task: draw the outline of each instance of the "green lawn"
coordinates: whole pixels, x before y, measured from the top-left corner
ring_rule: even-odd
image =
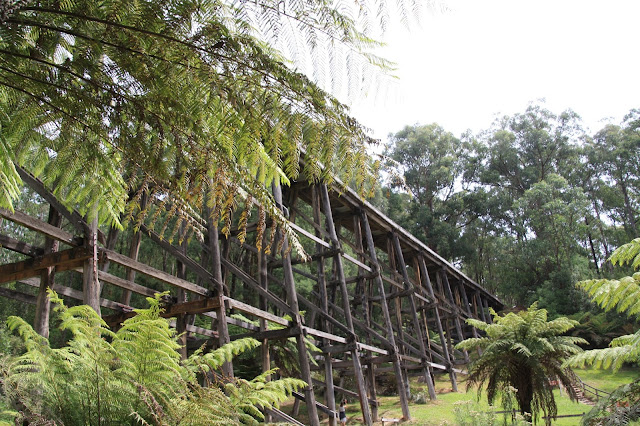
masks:
[[[640,370],[637,368],[626,367],[621,369],[614,374],[611,370],[578,369],[574,370],[579,377],[586,383],[601,390],[608,392],[611,392],[621,385],[629,383],[639,378],[640,376]]]
[[[451,386],[447,376],[441,375],[437,377],[436,389],[438,394],[436,401],[430,401],[425,404],[410,404],[410,409],[412,420],[402,424],[411,425],[438,426],[455,425],[455,418],[454,409],[463,404],[470,404],[470,409],[482,414],[491,411],[500,411],[502,407],[489,407],[484,394],[482,400],[476,401],[476,391],[465,392],[465,383],[459,383],[459,392],[452,392]],[[639,369],[627,368],[614,373],[609,370],[575,370],[580,378],[586,383],[599,389],[609,392],[621,385],[630,382],[638,377]],[[559,415],[582,414],[589,411],[591,407],[587,405],[573,402],[563,392],[562,396],[559,390],[555,390],[555,395]],[[397,397],[389,397],[379,396],[379,418],[401,418],[402,414]],[[348,425],[361,425],[362,421],[357,400],[351,400],[347,407]],[[557,419],[553,424],[560,426],[574,426],[578,424],[580,419],[575,417]],[[412,382],[412,392],[426,391],[426,386]],[[300,403],[300,420],[305,423],[305,405]],[[286,413],[291,413],[292,400],[281,407]],[[325,417],[324,424],[328,423]]]

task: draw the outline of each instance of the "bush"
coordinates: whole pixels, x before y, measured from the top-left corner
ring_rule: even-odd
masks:
[[[256,419],[263,419],[259,408],[278,404],[289,396],[293,390],[307,385],[298,379],[284,379],[268,382],[266,378],[270,371],[250,381],[240,379],[226,384],[216,372],[224,362],[246,349],[256,347],[259,343],[253,339],[240,339],[207,354],[199,350],[186,361],[181,363],[174,329],[169,328],[169,320],[160,317],[159,295],[155,298],[148,298],[150,308],[137,310],[137,315],[125,321],[117,332],[111,331],[97,313],[86,305],[66,308],[55,293],[51,292],[51,299],[60,320],[60,329],[69,331],[72,336],[66,346],[56,349],[50,347],[48,340],[39,335],[20,317],[11,317],[8,321],[9,327],[21,336],[26,349],[24,354],[7,358],[8,362],[0,366],[6,397],[20,407],[16,421],[43,424],[87,425],[164,424],[187,425],[257,423]]]

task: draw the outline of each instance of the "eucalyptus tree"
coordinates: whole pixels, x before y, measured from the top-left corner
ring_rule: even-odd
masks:
[[[386,149],[385,153],[401,171],[403,179],[391,181],[391,187],[411,193],[405,217],[400,214],[394,216],[391,208],[392,218],[397,220],[410,231],[446,258],[455,258],[460,256],[463,251],[460,242],[460,229],[468,221],[474,219],[475,200],[464,178],[472,141],[459,139],[436,123],[428,125],[418,126],[408,126],[394,135]]]
[[[178,221],[168,232],[183,223],[188,232],[202,232],[202,214],[207,204],[214,219],[219,219],[227,231],[231,214],[243,198],[247,209],[256,203],[289,231],[269,193],[270,184],[287,184],[290,178],[299,178],[300,155],[305,152],[305,179],[330,179],[335,173],[363,189],[371,175],[365,149],[369,140],[364,128],[349,115],[348,108],[301,73],[286,65],[289,61],[258,35],[278,33],[279,18],[297,29],[298,45],[338,44],[376,66],[385,68],[388,64],[370,53],[376,44],[338,3],[323,1],[286,2],[278,1],[169,0],[107,1],[2,0],[0,4],[0,207],[11,208],[22,182],[15,168],[19,166],[38,177],[66,204],[91,217],[98,215],[100,222],[119,226],[124,219],[156,221],[152,213],[166,210]],[[356,2],[362,15],[378,3]],[[143,192],[148,192],[150,203],[137,214]],[[164,233],[169,221],[158,224]],[[260,228],[266,215],[260,214]]]
[[[501,316],[492,311],[493,325],[474,319],[468,319],[467,323],[486,333],[485,337],[465,339],[455,347],[466,350],[481,349],[482,353],[470,366],[466,390],[478,385],[478,399],[485,388],[489,404],[500,398],[505,408],[511,408],[514,398],[521,413],[536,420],[541,412],[546,416],[545,423],[550,424],[557,414],[557,408],[550,380],[556,378],[564,385],[571,399],[576,399],[576,393],[571,385],[578,379],[570,368],[563,366],[563,362],[570,356],[582,351],[578,344],[587,342],[577,337],[563,336],[563,334],[575,326],[578,322],[562,317],[548,321],[546,309],[538,309],[536,302],[527,310]]]

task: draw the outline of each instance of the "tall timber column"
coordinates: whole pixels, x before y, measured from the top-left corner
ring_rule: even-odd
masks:
[[[211,269],[215,284],[215,291],[218,297],[224,297],[224,289],[221,260],[221,256],[217,223],[213,219],[212,213],[207,208],[205,212],[207,219],[207,223],[208,233],[209,253],[211,261]],[[223,301],[215,311],[216,315],[216,325],[218,333],[218,343],[221,346],[230,342],[229,333],[226,318],[226,302]],[[230,378],[234,377],[233,366],[231,362],[225,362],[222,367],[222,371],[225,376]]]
[[[98,279],[98,251],[97,242],[98,222],[97,211],[95,211],[96,216],[91,223],[88,230],[85,233],[85,239],[84,244],[91,250],[92,256],[88,259],[84,261],[83,270],[83,303],[90,306],[101,316],[100,299],[100,285]]]
[[[431,400],[436,400],[436,395],[435,388],[428,362],[428,358],[425,341],[419,319],[418,318],[415,300],[413,292],[406,296],[407,300],[408,298],[412,318],[415,335],[414,337],[418,339],[424,376],[428,389]],[[404,284],[404,289],[407,290],[411,288],[410,280],[407,272],[407,268],[399,239],[395,231],[392,236],[392,237],[397,259],[397,265],[402,275]]]
[[[325,401],[328,408],[335,412],[336,410],[333,374],[332,356],[330,352],[324,353],[325,382],[326,386],[325,395]],[[323,314],[329,314],[328,294],[327,289],[325,263],[325,256],[320,256],[317,262],[318,292],[320,296],[321,305],[320,307]],[[314,221],[317,225],[322,226],[321,219],[321,196],[317,185],[312,187],[312,199],[313,217]],[[330,322],[324,318],[321,318],[323,331],[330,331],[331,327]],[[329,426],[337,426],[337,419],[334,417],[329,417]],[[324,248],[320,243],[316,243],[316,252],[320,253]],[[322,342],[323,346],[328,346],[331,342],[327,339],[323,337]],[[320,231],[316,229],[315,234],[317,237],[322,238]]]
[[[362,211],[360,213],[362,228],[366,239],[370,259],[373,264],[374,274],[374,279],[378,288],[378,294],[387,332],[387,338],[393,349],[392,362],[397,381],[397,387],[404,420],[411,420],[408,404],[408,397],[405,385],[402,381],[403,376],[402,366],[397,345],[396,345],[392,322],[387,302],[384,285],[381,275],[380,265],[377,258],[373,237],[369,224],[366,212]]]
[[[462,326],[460,319],[461,315],[460,312],[461,308],[454,298],[446,270],[442,268],[439,275],[440,276],[446,292],[448,298],[451,304],[453,312],[453,318],[456,331],[459,341],[461,341],[465,339]],[[465,349],[463,352],[465,362],[469,362],[468,352]]]
[[[447,368],[450,376],[450,380],[452,385],[452,389],[457,392],[457,381],[454,369],[453,360],[449,350],[449,346],[446,339],[449,335],[445,336],[444,330],[442,326],[442,319],[437,305],[438,301],[435,294],[430,278],[424,257],[420,256],[419,263],[420,272],[426,286],[429,295],[434,306],[434,311],[436,327],[439,335],[442,348],[443,355],[446,360]]]
[[[42,271],[39,291],[36,300],[36,307],[34,323],[34,328],[36,332],[46,338],[49,337],[50,300],[46,290],[50,288],[53,289],[55,272],[55,267],[48,267]],[[60,227],[62,215],[51,205],[48,218],[48,223],[53,226]],[[45,237],[44,255],[58,251],[59,242],[51,237]]]
[[[361,295],[360,305],[362,309],[362,313],[366,326],[371,328],[370,304],[369,295],[371,286],[371,282],[368,278],[364,276],[365,270],[358,264],[358,279],[357,283],[360,287]],[[366,260],[364,255],[363,238],[361,227],[361,223],[359,215],[355,214],[352,218],[353,222],[356,251],[359,256],[359,260],[364,264]],[[369,395],[370,399],[377,402],[376,382],[375,377],[376,364],[372,362],[370,355],[367,360],[367,379],[369,390]],[[378,404],[371,404],[372,418],[374,422],[378,422]],[[367,338],[367,344],[373,344],[371,337]],[[358,312],[354,308],[354,313]]]
[[[292,311],[292,317],[293,327],[297,328],[300,332],[296,335],[296,340],[300,363],[301,378],[309,384],[305,389],[305,396],[310,425],[316,426],[320,425],[317,409],[311,374],[309,355],[306,348],[304,335],[302,332],[302,319],[300,314],[290,254],[288,244],[288,240],[286,235],[282,235],[283,240],[282,247],[282,256],[285,288],[286,286],[287,301]],[[282,207],[282,188],[278,185],[274,185],[273,190],[274,200],[279,207]]]
[[[371,425],[372,421],[364,377],[355,333],[351,311],[351,306],[343,268],[340,243],[337,235],[330,203],[328,191],[326,184],[320,184],[320,188],[323,208],[326,220],[327,228],[333,247],[337,252],[334,256],[334,264],[336,267],[337,277],[340,287],[343,304],[345,319],[348,328],[352,334],[353,346],[351,353],[355,376],[359,397],[362,414],[366,425]]]

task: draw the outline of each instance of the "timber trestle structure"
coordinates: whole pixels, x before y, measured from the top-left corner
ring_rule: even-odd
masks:
[[[331,424],[337,424],[337,402],[346,397],[358,399],[365,425],[378,420],[376,378],[384,374],[395,380],[404,418],[409,419],[409,375],[421,375],[434,399],[433,372],[447,372],[453,389],[457,389],[457,365],[466,362],[469,356],[454,349],[455,343],[475,334],[464,320],[470,317],[490,322],[488,308],[501,309],[500,301],[350,190],[324,184],[294,183],[288,188],[274,187],[273,197],[288,218],[311,259],[303,263],[281,232],[270,225],[263,235],[265,247],[271,243],[272,250],[256,250],[256,224],[248,223],[246,244],[239,241],[237,230],[225,238],[209,219],[204,242],[184,240],[181,244],[171,243],[143,225],[138,232],[109,230],[106,235],[93,223],[87,223],[78,213],[67,210],[39,181],[21,169],[22,180],[50,206],[46,221],[19,211],[1,210],[0,245],[19,261],[0,265],[0,295],[36,305],[35,330],[48,336],[49,302],[45,291],[49,286],[62,296],[89,304],[114,326],[130,316],[133,308],[146,306],[143,297],[170,289],[172,297],[164,316],[174,318],[184,346],[183,353],[207,340],[215,346],[250,335],[263,342],[261,357],[263,371],[272,367],[269,343],[294,337],[298,351],[299,377],[311,385],[295,397],[306,403],[310,424],[318,425],[320,415],[329,416]],[[162,254],[162,265],[145,263],[140,248],[145,245]],[[289,416],[277,410],[266,410],[273,420],[292,421]],[[323,352],[310,354],[305,347],[308,338]],[[224,365],[223,374],[233,376],[232,365]]]

